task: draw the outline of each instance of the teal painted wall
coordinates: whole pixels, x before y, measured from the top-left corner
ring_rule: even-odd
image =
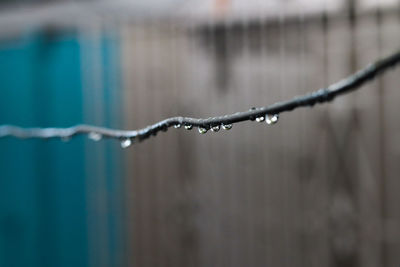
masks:
[[[91,175],[87,165],[96,166],[96,158],[90,159],[86,137],[77,137],[66,143],[58,139],[44,140],[19,140],[11,138],[0,139],[0,266],[87,266],[92,262],[89,239],[91,227],[87,216],[96,216],[96,212],[91,212],[87,192],[93,190],[88,182],[94,180],[87,177]],[[18,40],[0,42],[0,124],[13,124],[28,127],[65,127],[85,122],[85,110],[89,110],[85,103],[82,81],[82,42],[75,34],[63,33],[37,33],[28,35]],[[104,87],[101,95],[105,104],[104,110],[92,111],[105,113],[104,127],[114,123],[113,118],[118,116],[118,111],[108,99],[118,98],[118,46],[113,39],[103,38],[100,41],[101,56],[106,67],[100,77],[103,81]],[[113,144],[110,141],[96,145],[104,147],[105,166],[98,166],[107,171],[105,176],[107,181],[105,190],[109,191],[107,202],[119,201],[119,183],[115,182],[121,177],[118,156]],[[118,233],[119,218],[115,216],[113,209],[107,209],[110,230],[103,233],[111,236],[105,245],[109,255],[104,266],[115,266],[118,244],[112,243]],[[107,85],[113,85],[113,92],[109,93]],[[115,71],[111,77],[108,73],[107,68]]]

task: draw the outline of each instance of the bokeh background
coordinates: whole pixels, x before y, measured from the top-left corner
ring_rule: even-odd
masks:
[[[400,266],[400,166],[399,69],[395,69],[353,93],[328,104],[281,114],[279,123],[273,126],[250,121],[235,125],[232,130],[201,135],[195,130],[174,129],[124,150],[116,140],[93,141],[83,136],[67,140],[21,140],[6,138],[0,140],[0,266],[283,266],[320,266],[345,267]],[[13,1],[0,2],[0,124],[13,124],[28,127],[66,127],[81,123],[124,129],[136,129],[168,117],[180,115],[206,118],[270,104],[326,86],[343,78],[372,61],[400,49],[400,3],[396,0],[172,0]]]

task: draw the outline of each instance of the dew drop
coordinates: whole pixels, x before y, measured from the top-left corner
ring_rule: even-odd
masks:
[[[179,124],[175,124],[174,127],[176,129],[182,128],[181,127],[182,125],[178,123]]]
[[[98,133],[94,132],[90,132],[88,136],[88,138],[94,141],[100,141],[102,139],[102,135]]]
[[[131,139],[127,138],[121,141],[121,147],[124,148],[129,148],[127,147],[131,146],[132,142]]]
[[[257,117],[256,120],[258,122],[262,122],[266,119],[265,118],[264,116],[259,116],[261,117]]]
[[[189,125],[186,125],[184,126],[186,130],[192,130],[193,126],[188,124]]]
[[[222,128],[225,130],[230,130],[232,128],[232,124],[222,124]]]
[[[199,133],[203,134],[207,133],[208,130],[207,129],[203,127],[199,127],[198,129]]]
[[[218,132],[220,130],[220,126],[218,125],[214,125],[216,126],[212,126],[211,129],[213,132]]]
[[[266,123],[269,125],[270,125],[274,124],[278,122],[279,116],[278,114],[273,114],[275,115],[267,115],[266,119]]]

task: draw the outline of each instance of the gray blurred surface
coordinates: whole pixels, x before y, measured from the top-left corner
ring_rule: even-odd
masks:
[[[129,263],[134,266],[398,266],[400,262],[400,221],[399,196],[400,124],[398,115],[399,85],[399,70],[394,70],[356,93],[336,100],[331,104],[284,114],[276,126],[250,122],[234,125],[233,130],[201,135],[195,130],[173,129],[131,149],[125,162],[129,166],[126,191],[129,199]],[[129,26],[122,31],[124,61],[126,128],[138,128],[167,117],[178,115],[202,117],[224,114],[272,103],[317,89],[337,81],[377,58],[399,48],[400,18],[398,9],[350,14],[346,13],[312,16],[297,15],[278,20],[258,20],[231,21],[226,25],[212,23],[208,25],[151,22]]]

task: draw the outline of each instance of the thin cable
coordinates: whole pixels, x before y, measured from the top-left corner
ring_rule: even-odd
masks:
[[[344,79],[325,88],[300,96],[287,101],[278,102],[268,106],[257,108],[253,108],[247,111],[205,119],[199,119],[187,117],[174,117],[166,119],[138,130],[122,130],[112,129],[83,124],[67,128],[23,128],[11,125],[4,125],[0,126],[0,138],[10,136],[18,138],[57,138],[68,139],[75,135],[88,134],[91,139],[98,140],[104,137],[120,139],[125,141],[129,140],[129,145],[133,140],[142,141],[156,134],[160,131],[166,131],[169,127],[178,126],[198,127],[204,133],[213,126],[228,125],[261,117],[268,115],[272,115],[293,110],[300,107],[310,107],[318,103],[320,104],[331,101],[336,97],[353,91],[357,89],[362,85],[400,63],[400,50],[395,53],[382,59],[370,64],[352,75]]]

